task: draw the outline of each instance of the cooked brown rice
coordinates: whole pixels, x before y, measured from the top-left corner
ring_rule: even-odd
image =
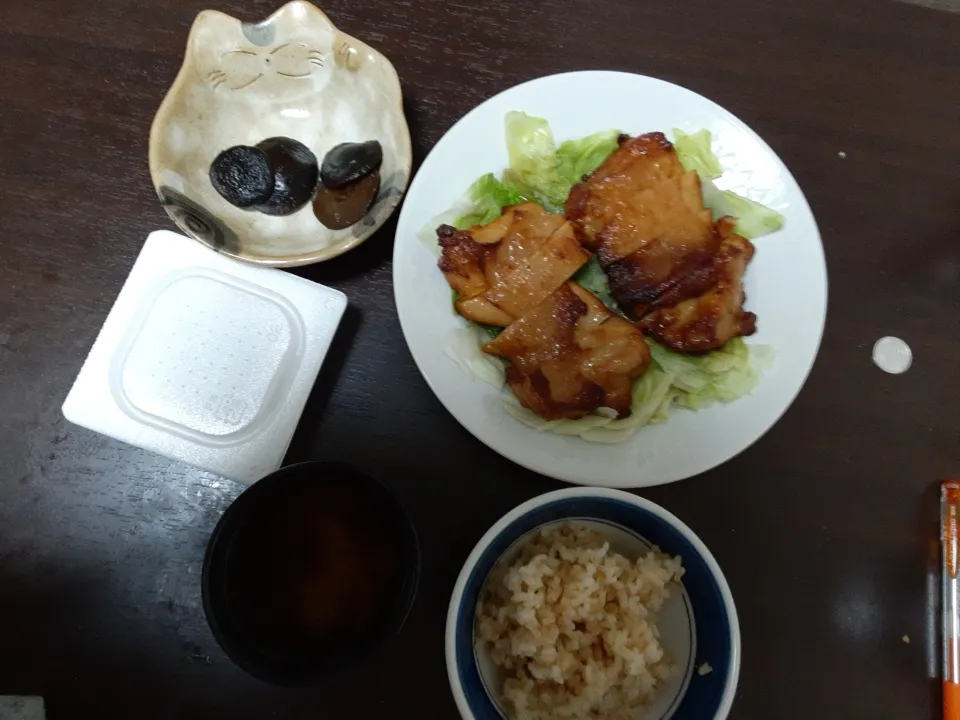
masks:
[[[511,717],[517,720],[612,719],[630,718],[633,710],[646,703],[675,668],[664,655],[654,617],[670,594],[670,584],[682,577],[681,557],[671,558],[654,549],[633,561],[613,552],[603,535],[579,523],[567,523],[550,525],[537,533],[509,566],[497,567],[487,582],[478,607],[477,642],[488,643],[492,662],[505,672],[501,696]]]

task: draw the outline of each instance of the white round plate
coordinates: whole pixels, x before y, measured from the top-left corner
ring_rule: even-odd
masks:
[[[484,102],[456,123],[431,151],[410,186],[399,220],[394,252],[394,288],[399,317],[407,343],[422,374],[445,407],[470,432],[500,454],[536,472],[572,483],[613,487],[643,487],[680,480],[716,467],[750,446],[772,426],[793,401],[812,367],[822,337],[827,299],[826,267],[820,236],[806,199],[789,171],[765,142],[740,120],[716,104],[684,88],[654,78],[624,73],[591,71],[548,76],[516,86]],[[632,438],[620,444],[599,444],[531,429],[506,413],[498,389],[468,374],[444,353],[452,333],[467,322],[452,312],[450,290],[430,251],[416,237],[428,220],[454,205],[474,179],[487,172],[499,173],[507,164],[503,117],[512,109],[548,119],[557,142],[612,128],[634,135],[659,129],[670,136],[674,127],[688,132],[708,128],[725,173],[715,184],[773,207],[786,217],[783,229],[755,240],[756,253],[745,275],[746,307],[758,315],[758,332],[746,341],[774,347],[775,359],[751,395],[695,412],[673,408],[666,423],[640,428]]]

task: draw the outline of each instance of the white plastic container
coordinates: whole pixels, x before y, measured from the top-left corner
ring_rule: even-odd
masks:
[[[78,425],[249,484],[280,466],[314,381],[347,304],[342,293],[279,270],[245,265],[213,252],[193,240],[166,230],[150,234],[62,408],[67,419]]]

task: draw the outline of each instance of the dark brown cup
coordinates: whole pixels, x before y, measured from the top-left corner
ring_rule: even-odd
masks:
[[[357,661],[402,627],[414,600],[420,571],[419,546],[414,526],[400,504],[383,485],[346,464],[306,462],[279,469],[245,490],[221,517],[208,544],[202,574],[202,598],[209,625],[220,646],[237,665],[255,677],[278,685],[303,685]]]

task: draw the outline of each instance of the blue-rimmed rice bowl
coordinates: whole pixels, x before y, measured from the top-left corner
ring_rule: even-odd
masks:
[[[724,720],[730,711],[738,681],[740,660],[739,624],[731,592],[715,559],[698,537],[675,516],[650,501],[622,491],[593,488],[572,488],[548,493],[524,503],[504,516],[485,534],[469,556],[455,586],[448,613],[446,629],[446,658],[449,681],[458,708],[464,720],[500,720],[510,717],[506,706],[499,697],[500,678],[484,646],[475,642],[476,609],[481,592],[492,569],[503,557],[507,562],[538,529],[557,522],[578,521],[604,533],[613,550],[632,558],[654,545],[671,556],[680,555],[685,571],[680,585],[658,614],[657,622],[663,647],[679,671],[659,689],[652,702],[637,712],[638,720]]]

